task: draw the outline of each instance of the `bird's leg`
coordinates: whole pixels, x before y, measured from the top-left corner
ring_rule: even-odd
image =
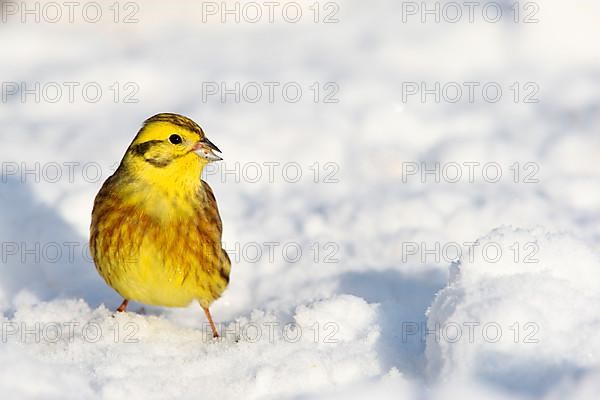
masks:
[[[216,328],[212,318],[209,310],[208,307],[202,307],[209,322],[212,330],[213,336],[213,338],[218,338],[219,336]]]
[[[124,299],[120,306],[117,308],[116,312],[125,312],[128,304],[128,300],[126,299]]]

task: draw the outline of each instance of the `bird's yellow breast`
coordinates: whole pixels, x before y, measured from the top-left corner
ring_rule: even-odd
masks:
[[[153,305],[172,306],[184,306],[196,299],[205,307],[221,295],[227,285],[230,268],[228,256],[221,247],[221,223],[213,196],[207,184],[196,178],[197,183],[168,181],[166,177],[154,175],[152,183],[142,179],[132,179],[132,171],[122,176],[118,170],[104,185],[97,197],[93,212],[90,248],[99,273],[105,281],[125,298]]]

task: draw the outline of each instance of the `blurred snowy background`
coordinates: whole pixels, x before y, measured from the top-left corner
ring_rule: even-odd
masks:
[[[595,399],[600,388],[600,171],[597,162],[600,157],[600,5],[595,1],[475,2],[471,16],[464,2],[355,1],[278,3],[269,22],[269,5],[240,3],[237,23],[234,2],[161,1],[80,3],[71,11],[65,3],[3,2],[0,29],[2,100],[0,107],[0,241],[2,245],[0,283],[2,326],[0,393],[3,398],[198,398],[213,399],[248,398]],[[93,200],[103,180],[111,174],[144,119],[158,112],[177,112],[195,119],[222,150],[225,160],[205,174],[218,199],[224,226],[224,242],[234,261],[229,289],[212,307],[213,317],[235,335],[218,344],[205,339],[201,308],[161,309],[132,304],[130,313],[111,317],[121,299],[99,278],[85,250]],[[453,243],[463,247],[461,262],[454,262]],[[438,169],[440,179],[421,172]],[[268,243],[279,243],[270,258]],[[255,102],[257,85],[263,97]]]

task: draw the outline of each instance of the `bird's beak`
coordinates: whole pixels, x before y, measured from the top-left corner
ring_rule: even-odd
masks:
[[[195,145],[194,148],[195,153],[204,158],[210,162],[222,160],[222,158],[214,153],[214,151],[221,153],[218,147],[214,144],[208,139],[204,138]]]

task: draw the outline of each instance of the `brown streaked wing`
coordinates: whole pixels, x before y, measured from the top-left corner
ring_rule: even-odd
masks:
[[[219,213],[216,199],[213,192],[208,183],[201,179],[202,184],[206,197],[207,204],[204,205],[203,210],[208,220],[214,223],[218,231],[219,241],[221,240],[222,230],[222,221]]]

